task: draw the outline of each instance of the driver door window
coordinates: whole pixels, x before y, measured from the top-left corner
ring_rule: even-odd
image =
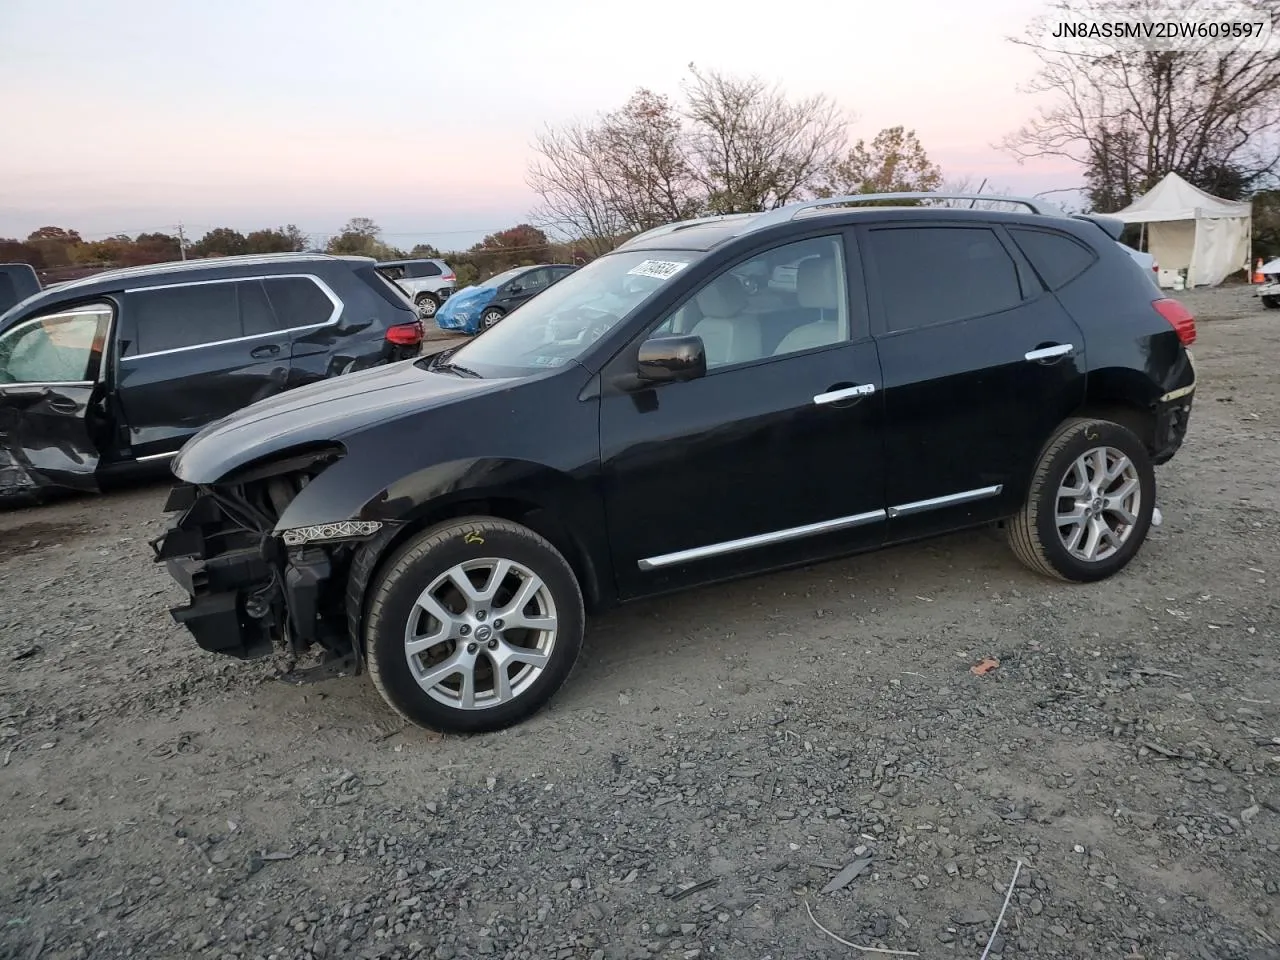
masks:
[[[706,354],[708,372],[849,341],[850,326],[843,242],[841,236],[826,236],[799,241],[776,247],[726,268],[676,308],[649,336],[688,334],[702,338]]]
[[[547,285],[548,273],[547,269],[537,269],[521,275],[512,284],[520,288],[518,292],[522,294],[532,294],[538,292]]]
[[[84,383],[96,381],[99,372],[112,312],[109,306],[102,303],[32,318],[17,324],[0,335],[0,383]]]

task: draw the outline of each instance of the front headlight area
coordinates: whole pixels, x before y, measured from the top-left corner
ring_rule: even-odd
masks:
[[[325,661],[350,663],[355,655],[346,621],[345,586],[352,559],[363,543],[385,530],[382,522],[337,518],[332,522],[282,529],[278,525],[287,508],[313,481],[347,454],[337,443],[291,450],[230,472],[214,483],[176,486],[165,509],[179,514],[156,544],[157,557],[191,596],[192,605],[173,612],[204,648],[249,658],[282,649],[295,658],[318,646]]]

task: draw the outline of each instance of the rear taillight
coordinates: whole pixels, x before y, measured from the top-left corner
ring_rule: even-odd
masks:
[[[397,324],[389,327],[386,332],[385,338],[388,342],[397,346],[416,346],[422,343],[425,333],[422,323],[416,320],[409,323]]]
[[[1184,346],[1189,346],[1196,341],[1196,329],[1194,317],[1188,309],[1178,300],[1170,298],[1162,298],[1152,302],[1152,306],[1174,329],[1179,339]]]
[[[448,282],[452,282],[456,281],[456,275],[452,272],[443,275],[443,280]]]

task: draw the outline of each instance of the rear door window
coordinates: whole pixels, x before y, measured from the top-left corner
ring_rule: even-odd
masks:
[[[1096,259],[1094,252],[1075,239],[1060,233],[1036,229],[1010,227],[1009,233],[1048,287],[1056,291],[1078,276],[1094,263]]]
[[[244,336],[237,299],[236,283],[214,282],[131,291],[126,298],[126,310],[129,316],[131,336],[123,346],[123,356],[133,356],[196,347],[236,339]]]
[[[1023,298],[1016,265],[994,231],[984,227],[944,227],[877,228],[869,231],[868,250],[880,294],[886,329],[890,333],[1003,311],[1019,304]]]
[[[337,310],[333,301],[314,281],[306,277],[265,278],[264,283],[269,300],[282,327],[286,329],[296,329],[324,325],[335,318]]]
[[[416,278],[428,278],[441,276],[442,271],[434,263],[426,262],[427,263],[414,264],[410,265],[407,272],[408,277]]]
[[[240,313],[245,336],[257,336],[279,331],[282,327],[268,299],[261,280],[255,279],[236,283]]]

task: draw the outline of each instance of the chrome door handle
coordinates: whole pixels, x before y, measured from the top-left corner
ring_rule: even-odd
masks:
[[[1059,344],[1035,349],[1030,351],[1025,354],[1025,359],[1032,362],[1055,358],[1073,353],[1075,349],[1074,344]]]
[[[845,388],[832,390],[816,395],[813,399],[815,404],[822,405],[873,394],[876,389],[875,384],[864,384]]]

